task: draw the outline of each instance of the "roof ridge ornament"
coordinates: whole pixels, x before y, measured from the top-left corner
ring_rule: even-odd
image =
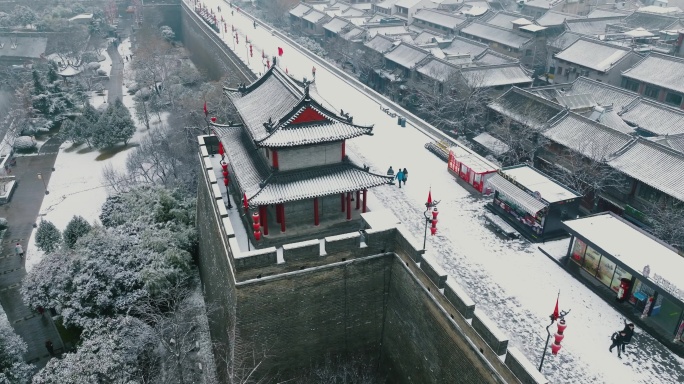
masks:
[[[263,123],[264,126],[269,133],[273,131],[274,125],[273,120],[272,122],[272,117],[269,117],[269,119],[267,122]]]

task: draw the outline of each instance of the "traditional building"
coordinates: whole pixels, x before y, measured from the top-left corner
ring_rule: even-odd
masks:
[[[352,210],[366,211],[367,189],[387,183],[388,176],[374,174],[350,161],[345,152],[346,140],[363,135],[372,135],[372,127],[353,124],[353,117],[341,111],[337,114],[317,100],[314,83],[296,80],[274,65],[260,78],[250,85],[242,85],[236,89],[225,89],[238,114],[241,122],[224,126],[214,125],[214,131],[224,148],[230,176],[232,192],[242,200],[243,205],[260,213],[263,235],[269,237],[273,224],[278,224],[281,233],[286,231],[289,225],[298,228],[298,234],[322,230],[319,225],[328,228],[352,219]],[[348,226],[341,225],[339,229],[348,230]]]

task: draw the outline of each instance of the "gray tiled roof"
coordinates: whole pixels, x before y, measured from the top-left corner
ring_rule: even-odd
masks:
[[[684,134],[675,135],[659,137],[650,138],[651,140],[660,144],[668,147],[684,155]]]
[[[325,19],[329,18],[326,14],[317,10],[313,9],[312,11],[308,13],[303,16],[303,19],[312,23],[316,24],[324,20]]]
[[[338,165],[323,166],[301,170],[274,173],[263,188],[256,194],[248,197],[250,206],[266,205],[308,199],[319,196],[324,196],[356,191],[386,184],[391,179],[386,176],[373,174],[348,163],[342,163]]]
[[[367,47],[379,53],[383,54],[391,49],[394,45],[394,40],[385,36],[380,34],[376,34],[375,36],[364,44]]]
[[[351,40],[359,38],[364,34],[365,30],[361,28],[357,27],[354,27],[347,32],[341,35],[341,37],[345,40]]]
[[[462,16],[445,12],[424,8],[415,13],[413,17],[415,19],[434,24],[451,29],[453,29],[460,25],[465,23],[468,20]]]
[[[289,14],[296,17],[300,18],[312,8],[306,4],[300,3],[297,6],[290,10]]]
[[[270,134],[263,125],[270,119],[274,122],[278,121],[291,111],[300,101],[303,96],[303,90],[288,76],[282,73],[274,65],[271,70],[247,88],[247,92],[243,96],[238,92],[233,92],[228,94],[237,110],[251,137],[256,141],[264,138]]]
[[[529,37],[521,36],[511,31],[501,28],[477,22],[474,22],[461,29],[461,33],[473,36],[514,48],[520,48],[531,40]]]
[[[610,69],[630,52],[629,48],[603,43],[596,40],[582,38],[555,55],[556,58],[564,61],[602,72],[606,72]]]
[[[442,60],[432,58],[427,61],[424,65],[422,65],[416,69],[418,73],[440,82],[446,82],[450,77],[454,77],[458,76],[458,69],[457,67]]]
[[[517,87],[513,87],[490,103],[488,107],[497,112],[517,122],[531,127],[538,130],[542,130],[550,119],[559,114],[563,109],[560,105],[536,96]]]
[[[48,41],[48,37],[14,36],[5,35],[0,37],[0,42],[4,43],[4,47],[0,49],[0,57],[8,57],[31,58],[37,59],[47,52],[46,51]],[[13,43],[17,45],[13,49],[12,47]]]
[[[588,114],[584,115],[591,120],[592,120],[609,127],[615,130],[628,134],[634,134],[636,129],[627,124],[618,114],[612,107],[596,107]]]
[[[510,64],[506,64],[491,66],[465,68],[460,71],[470,88],[484,88],[508,85],[518,85],[532,82],[532,78],[528,74],[517,62]]]
[[[629,69],[623,72],[623,76],[629,78],[655,85],[684,94],[684,59],[658,53],[654,52]]]
[[[420,33],[414,38],[414,43],[419,45],[424,44],[429,44],[433,42],[433,39],[443,39],[444,37],[445,36],[441,35],[428,31],[424,31]]]
[[[478,65],[482,65],[484,66],[495,65],[513,63],[519,62],[519,60],[513,57],[502,54],[489,49],[482,54],[478,56],[472,61]]]
[[[340,31],[350,23],[346,20],[341,18],[336,17],[331,20],[325,24],[323,26],[324,29],[336,34],[340,32]]]
[[[571,32],[565,31],[555,39],[548,43],[548,46],[555,48],[559,50],[562,50],[566,48],[571,45],[582,37],[581,35]]]
[[[592,107],[597,105],[591,94],[574,94],[572,95],[560,95],[556,97],[556,101],[563,106],[572,110]]]
[[[485,23],[510,30],[512,30],[513,26],[512,21],[522,18],[525,18],[525,15],[517,13],[497,12],[498,13],[493,13],[485,19],[482,19]]]
[[[612,105],[618,111],[628,105],[635,100],[638,95],[627,90],[613,86],[584,77],[579,77],[572,83],[571,83],[569,88],[565,89],[565,94],[591,94],[594,99],[602,106]]]
[[[572,32],[574,32],[582,35],[591,36],[605,35],[607,25],[618,23],[620,19],[616,18],[604,18],[596,19],[590,19],[570,20],[566,22],[566,29]]]
[[[684,201],[684,156],[676,151],[645,139],[639,138],[634,143],[618,153],[616,157],[608,162],[610,166],[625,174],[673,197],[680,201]]]
[[[450,44],[446,47],[441,50],[446,54],[451,55],[458,55],[469,54],[474,57],[483,53],[488,49],[488,45],[460,36],[456,36]]]
[[[593,9],[587,16],[587,18],[592,18],[615,17],[619,17],[624,18],[628,16],[633,12],[629,11],[618,10],[608,9]]]
[[[237,182],[240,190],[245,192],[249,196],[253,195],[261,188],[260,183],[267,178],[270,172],[266,164],[257,156],[253,156],[250,152],[256,152],[253,144],[249,143],[249,138],[245,136],[241,127],[214,127],[214,131],[223,144],[228,163],[235,171],[231,178]]]
[[[410,69],[414,67],[421,60],[428,56],[428,52],[422,49],[403,43],[401,43],[384,55],[385,58],[405,68]]]
[[[621,118],[630,123],[657,135],[671,135],[684,133],[684,111],[666,106],[647,99],[638,99],[624,110],[620,114]]]
[[[644,12],[636,12],[626,17],[623,21],[624,25],[630,28],[637,28],[641,27],[653,31],[668,29],[668,28],[679,23],[679,19],[675,17]]]
[[[632,141],[633,137],[629,135],[615,130],[593,121],[573,112],[569,112],[564,116],[551,123],[551,127],[544,131],[543,135],[547,138],[586,157],[596,161],[603,161]]]
[[[551,10],[535,20],[537,24],[547,27],[561,26],[567,20],[581,19],[582,17],[577,15],[564,13]]]
[[[488,179],[486,183],[500,194],[504,195],[511,202],[516,204],[522,209],[530,214],[535,215],[541,210],[545,208],[548,205],[537,199],[522,189],[512,183],[498,173],[495,173]]]

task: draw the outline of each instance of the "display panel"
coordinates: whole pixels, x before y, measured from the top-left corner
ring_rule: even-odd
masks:
[[[584,263],[583,264],[583,268],[593,276],[595,276],[597,272],[599,263],[601,256],[598,252],[589,246],[587,246],[585,253]]]

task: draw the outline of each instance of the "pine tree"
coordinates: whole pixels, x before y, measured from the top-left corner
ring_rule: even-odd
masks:
[[[56,228],[54,224],[48,221],[42,220],[40,224],[36,233],[36,246],[41,250],[47,253],[50,253],[57,249],[61,240],[61,236],[60,231]]]
[[[59,80],[59,76],[57,72],[57,66],[55,62],[51,61],[49,65],[48,71],[47,74],[47,79],[49,83],[53,83]]]
[[[63,233],[63,238],[65,245],[69,248],[73,248],[79,238],[87,234],[91,230],[91,226],[83,217],[79,216],[74,216],[67,225]]]

